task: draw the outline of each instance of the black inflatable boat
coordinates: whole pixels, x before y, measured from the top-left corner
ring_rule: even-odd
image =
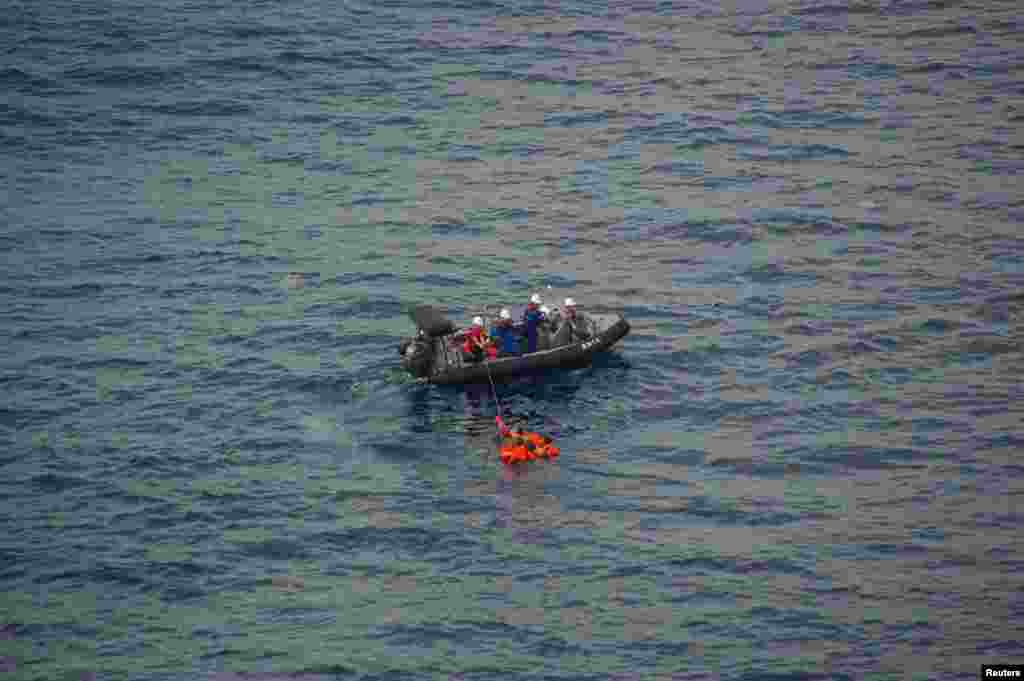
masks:
[[[463,357],[461,336],[452,322],[438,309],[430,306],[418,306],[409,312],[418,330],[416,336],[402,340],[399,347],[402,366],[419,380],[441,384],[488,382],[488,375],[496,381],[524,374],[556,369],[580,368],[589,364],[595,354],[607,349],[628,334],[630,326],[622,316],[587,313],[575,324],[555,319],[540,330],[537,351],[475,362]],[[495,313],[484,314],[485,329],[490,330],[498,317]]]

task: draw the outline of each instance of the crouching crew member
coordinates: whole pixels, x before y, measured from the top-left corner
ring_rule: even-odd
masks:
[[[463,348],[464,355],[467,360],[473,362],[478,362],[482,361],[485,355],[493,357],[494,355],[493,345],[484,333],[483,326],[483,319],[478,316],[473,318],[471,327],[466,333]]]

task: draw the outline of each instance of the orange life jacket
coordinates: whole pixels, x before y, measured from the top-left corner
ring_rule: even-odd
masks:
[[[513,431],[508,434],[509,438],[503,444],[500,449],[500,456],[503,463],[509,464],[525,462],[545,458],[556,458],[560,452],[559,448],[552,444],[551,439],[538,433],[517,431]]]
[[[472,327],[466,334],[466,339],[462,345],[462,349],[469,353],[473,352],[473,348],[479,346],[479,342],[483,341],[487,354],[490,355],[490,346],[494,345],[484,333],[482,327]],[[494,357],[498,352],[496,347]]]

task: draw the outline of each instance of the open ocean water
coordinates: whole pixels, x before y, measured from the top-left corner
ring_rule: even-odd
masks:
[[[143,680],[349,679],[614,681],[976,679],[982,663],[1024,662],[1024,399],[1021,319],[1024,312],[1024,14],[1016,1],[594,2],[360,1],[14,0],[0,14],[0,349],[0,679]],[[397,341],[413,330],[404,312],[415,303],[441,304],[461,324],[484,303],[521,303],[535,290],[557,305],[569,294],[588,310],[623,313],[634,331],[592,367],[498,387],[502,409],[560,444],[561,458],[506,471],[497,459],[490,391],[415,386],[397,367]]]

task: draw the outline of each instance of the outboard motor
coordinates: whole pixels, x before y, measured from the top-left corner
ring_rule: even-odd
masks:
[[[402,367],[417,377],[426,377],[431,373],[434,357],[434,345],[435,341],[420,331],[415,338],[403,340],[399,347]]]
[[[399,346],[402,366],[416,377],[426,377],[431,374],[437,352],[438,339],[444,336],[455,332],[455,325],[438,310],[430,306],[421,305],[412,309],[409,314],[419,330],[414,338],[403,340]]]

